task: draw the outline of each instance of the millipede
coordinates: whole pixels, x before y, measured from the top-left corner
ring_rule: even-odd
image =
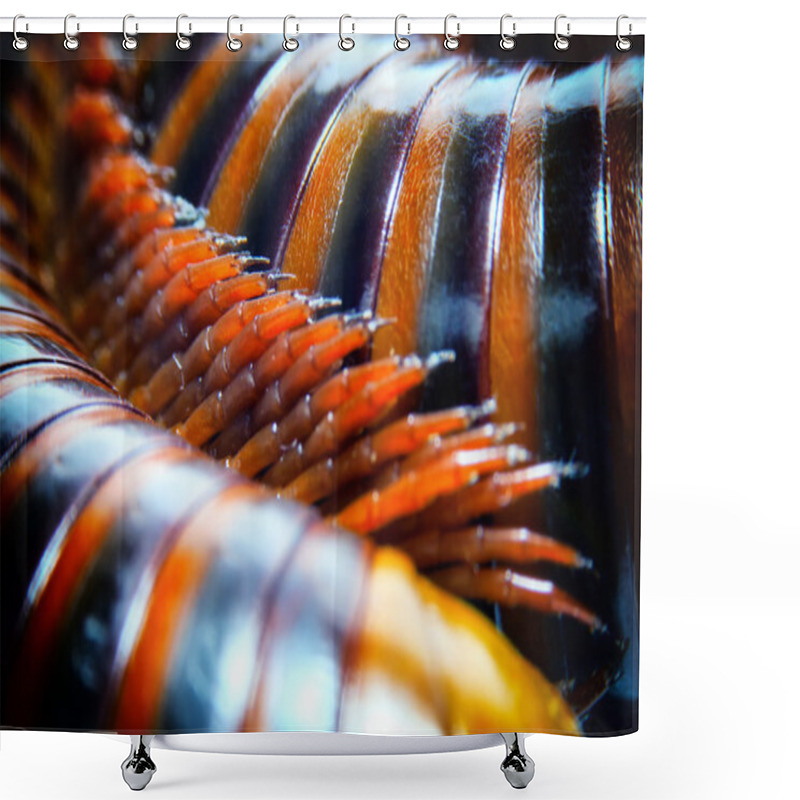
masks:
[[[37,42],[45,57],[13,53],[4,38],[0,165],[0,433],[2,480],[2,726],[150,732],[309,730],[393,733],[473,733],[508,730],[590,733],[612,724],[635,727],[631,688],[620,678],[635,655],[641,266],[641,57],[620,52],[551,63],[524,50],[484,54],[477,38],[448,53],[434,37],[420,37],[403,53],[377,35],[342,53],[330,37],[306,37],[301,57],[282,49],[280,36],[255,37],[233,54],[222,36],[196,35],[190,51],[178,52],[171,37],[155,35],[129,53],[112,37],[86,33],[74,54]]]

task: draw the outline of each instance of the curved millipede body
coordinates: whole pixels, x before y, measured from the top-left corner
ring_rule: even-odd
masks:
[[[3,513],[3,559],[28,578],[3,594],[4,724],[147,730],[354,730],[388,732],[578,729],[574,712],[528,659],[553,672],[558,653],[517,651],[489,620],[456,596],[476,601],[515,625],[515,608],[570,620],[561,636],[583,649],[611,617],[616,634],[629,633],[599,593],[581,583],[590,566],[620,582],[623,569],[604,554],[605,522],[591,522],[569,542],[544,534],[548,524],[583,506],[613,520],[614,537],[630,535],[628,474],[637,434],[633,369],[638,320],[639,172],[631,144],[640,126],[641,65],[635,58],[607,58],[567,68],[523,58],[491,62],[444,54],[423,41],[411,53],[391,55],[377,37],[343,59],[323,36],[294,61],[268,36],[243,59],[211,40],[201,59],[165,69],[112,56],[106,39],[87,37],[88,54],[63,74],[32,63],[18,80],[36,91],[3,111],[2,183]],[[71,158],[55,164],[46,137],[63,142]],[[17,176],[18,150],[24,152],[28,171]]]
[[[574,717],[558,693],[479,614],[418,577],[407,558],[395,550],[377,549],[340,529],[330,527],[308,508],[272,498],[268,491],[208,459],[126,403],[81,358],[49,318],[47,302],[26,289],[11,269],[0,270],[0,333],[0,452],[2,460],[2,558],[5,565],[2,602],[3,725],[76,729],[214,731],[295,729],[404,732],[463,732],[513,726],[514,721],[575,731]],[[486,662],[494,667],[465,681],[461,661]],[[428,636],[442,652],[427,652],[419,646]]]

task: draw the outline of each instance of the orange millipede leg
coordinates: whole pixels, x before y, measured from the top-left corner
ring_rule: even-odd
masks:
[[[162,334],[170,321],[197,299],[201,292],[220,281],[235,277],[257,261],[245,254],[234,253],[221,255],[204,261],[191,264],[178,273],[160,290],[151,298],[142,314],[142,333],[143,341],[148,341]]]
[[[149,185],[164,186],[168,177],[168,171],[157,168],[137,154],[126,151],[108,153],[91,165],[78,202],[78,220],[85,220],[108,202],[117,196],[141,189]]]
[[[238,303],[271,293],[274,280],[263,273],[249,272],[216,282],[201,292],[193,303],[169,324],[162,335],[151,340],[136,357],[128,373],[129,385],[133,388],[140,387],[149,380],[161,364],[173,354],[181,353],[189,347],[194,339],[204,328],[217,322],[225,312]]]
[[[555,462],[546,462],[507,472],[500,472],[464,489],[456,495],[427,509],[417,520],[422,530],[459,527],[484,514],[492,513],[531,493],[558,486],[563,478],[577,477],[585,473],[585,469],[578,465]]]
[[[190,382],[204,373],[218,353],[250,324],[260,314],[266,314],[276,311],[294,300],[292,293],[275,293],[238,303],[221,316],[214,324],[202,330],[183,353],[175,354],[159,368],[145,386],[130,393],[132,402],[152,414],[161,412],[170,403],[174,401]]]
[[[396,400],[423,382],[432,369],[452,359],[452,353],[436,353],[424,361],[415,356],[404,359],[401,368],[394,374],[380,382],[368,384],[345,404],[328,413],[309,436],[306,442],[287,451],[265,477],[265,481],[274,488],[285,486],[316,461],[333,453],[352,436],[368,425],[374,422],[393,405]]]
[[[297,300],[265,314],[259,314],[214,356],[204,373],[186,386],[160,417],[164,425],[172,427],[184,422],[210,393],[218,390],[228,382],[238,371],[262,352],[265,346],[283,332],[300,326],[307,322],[313,312],[312,304],[304,300]],[[189,378],[185,374],[181,377],[184,381]],[[207,352],[202,362],[207,361]]]
[[[383,489],[366,493],[332,518],[335,523],[362,535],[375,531],[398,519],[418,512],[440,497],[475,482],[481,476],[505,469],[529,458],[529,454],[521,448],[511,446],[448,454],[420,469],[412,471]]]
[[[119,335],[112,340],[109,346],[111,362],[117,365],[115,380],[122,392],[127,392],[127,369],[140,353],[143,347],[155,338],[180,310],[196,299],[198,294],[210,281],[219,280],[237,275],[246,263],[241,257],[234,255],[225,255],[187,266],[177,273],[163,288],[158,290],[150,300],[142,313],[127,321]]]
[[[255,363],[248,364],[238,370],[232,380],[215,394],[209,394],[192,413],[185,423],[176,428],[176,432],[188,441],[198,446],[205,444],[211,437],[218,433],[238,415],[253,404],[268,382],[276,379],[292,365],[300,354],[315,344],[335,337],[345,323],[342,314],[325,318],[292,331],[285,331],[279,334]],[[209,371],[204,379],[208,390],[213,390],[214,378]],[[230,367],[231,373],[237,366],[235,360]]]
[[[505,606],[524,606],[546,614],[567,615],[595,630],[603,630],[604,626],[597,616],[569,595],[549,581],[518,573],[510,569],[484,568],[459,565],[427,573],[429,578],[444,588],[460,596],[500,603]]]
[[[575,549],[552,538],[523,528],[506,528],[475,526],[451,531],[433,531],[414,535],[395,544],[409,554],[419,568],[427,568],[451,562],[462,562],[470,564],[482,564],[495,560],[523,563],[542,561],[578,568],[591,568],[591,562],[580,555]]]
[[[412,452],[423,446],[427,441],[467,427],[483,413],[483,407],[470,407],[466,406],[424,414],[411,414],[370,435],[365,435],[335,459],[319,462],[302,473],[281,492],[282,496],[309,503],[316,502],[356,480],[370,476],[383,464]]]
[[[512,425],[496,425],[492,423],[487,423],[481,426],[443,437],[435,437],[406,458],[399,461],[377,477],[375,483],[377,489],[407,473],[420,468],[450,453],[480,449],[500,444],[516,432],[516,427]]]
[[[98,270],[97,276],[90,279],[85,292],[79,294],[71,300],[71,318],[76,330],[84,336],[93,328],[99,328],[103,322],[107,307],[115,297],[119,296],[132,275],[146,267],[162,250],[166,251],[197,238],[209,236],[209,232],[194,228],[169,228],[155,230],[148,235],[131,251],[119,257],[109,270]]]
[[[310,345],[307,350],[303,351],[308,342],[303,343],[298,331],[287,338],[286,347],[278,354],[268,352],[252,367],[255,382],[253,398],[239,408],[232,407],[226,412],[224,425],[208,450],[217,458],[224,458],[238,451],[252,435],[253,425],[252,404],[260,397],[262,401],[271,401],[273,405],[272,420],[277,419],[289,412],[294,404],[304,391],[312,388],[324,379],[325,375],[348,354],[363,347],[370,339],[374,323],[360,323],[348,327],[328,341]],[[236,379],[224,391],[225,396],[242,375],[241,371]],[[269,351],[274,351],[278,345],[277,341]],[[223,397],[223,406],[227,400]]]
[[[346,368],[332,377],[296,404],[292,410],[282,420],[280,425],[260,423],[259,406],[255,407],[253,414],[253,426],[257,431],[227,464],[251,478],[273,464],[280,453],[280,444],[305,440],[324,416],[337,407],[347,402],[372,381],[379,381],[388,377],[402,368],[402,360],[395,357],[372,362],[353,368]]]

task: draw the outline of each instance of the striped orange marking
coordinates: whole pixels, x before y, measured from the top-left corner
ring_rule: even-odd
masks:
[[[57,636],[69,608],[78,594],[84,579],[99,553],[119,515],[125,497],[129,497],[149,478],[153,460],[161,464],[188,458],[187,450],[167,447],[150,453],[118,470],[103,484],[72,524],[45,580],[33,602],[24,623],[24,630],[17,660],[13,668],[11,701],[13,718],[35,719],[43,683],[54,647],[58,640]]]
[[[92,406],[80,409],[47,427],[29,442],[25,447],[5,468],[0,485],[0,508],[9,508],[35,478],[45,460],[51,458],[71,441],[78,438],[86,430],[112,422],[131,420],[142,421],[143,417],[138,411],[119,406]]]
[[[25,312],[19,312],[11,310],[3,310],[0,320],[0,335],[24,334],[43,337],[50,340],[75,354],[76,358],[83,358],[75,344],[64,338],[54,325],[30,316]]]
[[[178,163],[185,144],[206,107],[212,101],[228,77],[237,59],[227,49],[223,40],[193,69],[186,85],[179,93],[167,118],[162,125],[158,137],[153,146],[150,158],[155,164],[162,166],[171,166]]]
[[[550,84],[543,69],[534,69],[519,93],[513,115],[503,178],[501,216],[495,243],[495,257],[491,289],[489,341],[491,393],[499,406],[494,421],[523,423],[524,427],[520,434],[525,446],[533,452],[538,450],[536,387],[538,370],[536,302],[537,278],[541,273],[543,256],[541,221],[534,212],[542,201],[541,140],[543,128],[542,118],[545,96]]]
[[[454,131],[453,106],[458,103],[463,85],[472,79],[466,71],[461,70],[446,79],[423,111],[404,171],[381,269],[376,308],[376,317],[397,320],[396,324],[384,327],[377,332],[373,342],[372,354],[375,359],[395,354],[406,355],[416,351],[419,318],[435,240],[439,196],[442,191],[446,153]]]
[[[231,513],[241,510],[241,505],[233,500],[249,497],[262,498],[266,495],[258,486],[238,485],[221,492],[196,512],[183,528],[160,568],[151,591],[146,612],[143,616],[138,637],[130,655],[119,687],[113,719],[113,727],[119,731],[151,730],[159,726],[159,713],[175,650],[181,640],[181,628],[192,608],[207,571],[229,528]]]
[[[320,154],[300,204],[280,268],[284,271],[297,276],[284,284],[285,288],[296,289],[316,290],[326,260],[338,210],[346,187],[347,177],[353,156],[365,130],[370,110],[359,104],[350,104],[331,131]]]
[[[307,89],[316,77],[316,69],[326,51],[322,48],[314,48],[300,62],[285,58],[281,64],[274,65],[267,78],[268,84],[259,103],[247,125],[243,126],[238,139],[222,170],[209,202],[209,224],[221,230],[235,231],[239,229],[246,204],[260,175],[262,165],[270,150],[270,144],[287,110],[298,95]]]
[[[100,387],[109,393],[109,397],[114,397],[108,385],[92,376],[88,367],[81,369],[79,365],[73,366],[62,363],[54,362],[45,364],[27,365],[23,368],[9,370],[0,376],[0,398],[4,397],[18,389],[47,380],[74,380]]]

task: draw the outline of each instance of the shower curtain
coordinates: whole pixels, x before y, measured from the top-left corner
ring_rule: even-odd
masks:
[[[0,726],[8,728],[134,732],[322,731],[423,735],[515,731],[605,735],[632,732],[638,727],[638,601],[643,37],[621,52],[614,36],[574,36],[562,52],[549,36],[517,35],[513,49],[500,49],[497,36],[461,36],[457,50],[444,49],[441,36],[414,35],[404,51],[387,35],[358,35],[349,51],[332,35],[302,35],[293,52],[279,35],[247,36],[237,52],[222,34],[194,34],[182,51],[171,34],[147,34],[128,52],[116,36],[85,33],[71,52],[58,36],[33,36],[23,52],[3,33],[0,146],[0,420],[2,591]]]

